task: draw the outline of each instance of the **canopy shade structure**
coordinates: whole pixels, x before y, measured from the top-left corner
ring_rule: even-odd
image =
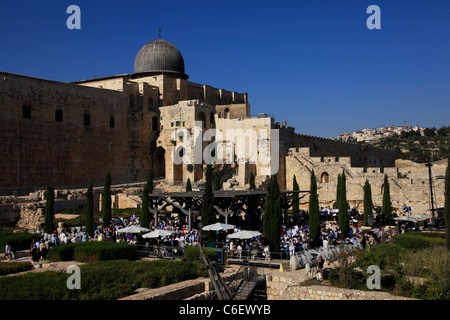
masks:
[[[172,231],[165,230],[159,229],[157,229],[153,231],[143,235],[142,237],[145,238],[155,238],[167,236],[171,235],[174,232]]]
[[[219,222],[214,224],[208,225],[203,227],[202,230],[208,231],[212,231],[225,230],[234,229],[235,225],[220,223]]]
[[[407,221],[416,222],[416,220],[412,218],[408,217],[396,217],[398,218],[394,218],[394,220],[401,221]]]
[[[136,226],[128,226],[130,227],[123,228],[118,230],[119,233],[135,233],[146,232],[151,231],[147,228]]]
[[[229,235],[228,237],[232,239],[250,239],[254,237],[260,236],[262,234],[258,231],[243,230]]]
[[[419,214],[413,214],[408,217],[411,218],[419,220],[424,220],[429,219],[429,217],[425,215]]]

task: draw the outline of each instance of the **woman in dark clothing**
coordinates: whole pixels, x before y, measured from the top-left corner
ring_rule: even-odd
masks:
[[[39,262],[40,258],[40,253],[37,247],[34,245],[31,251],[32,258],[32,262]]]

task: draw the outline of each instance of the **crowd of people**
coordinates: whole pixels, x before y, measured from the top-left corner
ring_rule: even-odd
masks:
[[[104,227],[102,221],[94,225],[94,237],[89,236],[84,227],[73,227],[59,228],[50,235],[41,231],[42,239],[38,241],[33,241],[30,247],[32,262],[44,261],[50,248],[62,244],[95,241],[109,241],[138,244],[152,242],[152,244],[167,246],[196,246],[199,240],[200,234],[197,225],[189,231],[187,219],[175,218],[173,214],[161,217],[156,225],[151,221],[149,230],[159,229],[172,231],[172,235],[154,239],[146,239],[142,238],[143,233],[139,234],[118,232],[123,228],[134,225],[140,226],[140,216],[133,215],[128,218],[120,217],[113,217],[108,227]],[[283,258],[288,258],[294,254],[307,248],[326,247],[330,245],[361,244],[362,248],[374,245],[382,241],[387,235],[392,237],[395,230],[380,228],[376,231],[360,230],[360,221],[355,214],[351,216],[353,227],[346,238],[341,237],[341,232],[336,222],[335,211],[328,209],[321,209],[321,230],[318,244],[309,240],[309,229],[306,216],[299,214],[297,221],[290,220],[288,224],[282,226],[281,235],[280,250],[283,254]],[[262,235],[247,240],[231,239],[227,235],[242,230],[238,224],[233,230],[217,231],[218,246],[230,251],[230,254],[238,254],[257,255],[268,259],[272,250],[264,240]],[[14,259],[12,248],[8,244],[5,250],[8,259]]]

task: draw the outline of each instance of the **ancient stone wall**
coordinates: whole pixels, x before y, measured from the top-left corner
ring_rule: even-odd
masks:
[[[150,142],[154,134],[151,130],[151,119],[154,114],[149,112],[146,108],[128,108],[128,98],[123,92],[88,87],[16,75],[2,72],[0,76],[0,163],[0,194],[10,194],[14,191],[22,194],[51,185],[58,187],[87,187],[91,180],[96,186],[103,183],[106,170],[110,169],[113,183],[121,183],[144,180],[151,165],[151,153]]]
[[[332,207],[336,199],[337,177],[344,171],[346,175],[347,198],[351,206],[363,210],[363,187],[367,178],[371,185],[373,202],[375,206],[382,206],[384,175],[388,175],[392,205],[395,212],[401,213],[405,205],[412,207],[412,213],[431,214],[427,211],[431,208],[430,189],[428,174],[428,168],[423,164],[419,164],[402,160],[397,160],[398,166],[386,168],[370,168],[352,167],[350,157],[310,157],[309,148],[290,148],[286,160],[286,180],[288,189],[292,188],[294,174],[301,190],[310,190],[310,173],[313,169],[318,180],[318,191],[320,205],[324,207]],[[435,201],[435,208],[444,207],[444,179],[435,178],[444,175],[446,166],[443,162],[435,164],[432,168],[433,172],[433,189]],[[303,201],[303,208],[307,210],[307,196]]]

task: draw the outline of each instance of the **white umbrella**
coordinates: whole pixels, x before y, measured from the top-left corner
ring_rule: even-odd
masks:
[[[167,236],[171,235],[174,232],[172,231],[165,230],[159,229],[157,229],[153,231],[143,235],[142,237],[145,238],[155,238]]]
[[[235,225],[219,223],[219,222],[214,224],[208,225],[203,227],[202,230],[209,231],[225,230],[232,229],[236,226]]]
[[[255,231],[243,230],[229,235],[228,237],[230,238],[245,239],[250,239],[258,236],[262,234],[258,231]]]
[[[137,226],[133,226],[135,225],[120,229],[116,232],[123,233],[137,233],[151,231],[147,228]]]

